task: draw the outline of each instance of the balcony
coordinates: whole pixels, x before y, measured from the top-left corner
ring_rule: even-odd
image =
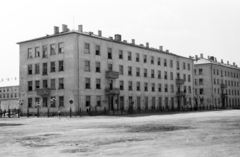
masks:
[[[107,95],[115,95],[120,94],[120,89],[119,88],[115,88],[111,89],[110,88],[106,88],[105,91]]]
[[[176,79],[176,84],[179,85],[183,85],[185,82],[185,80],[183,79]]]
[[[36,89],[36,91],[37,95],[46,96],[50,95],[50,89],[48,88],[43,88],[39,89]]]
[[[176,92],[176,96],[178,97],[182,97],[185,96],[185,92],[183,91],[179,91],[181,92]]]
[[[228,97],[228,94],[227,93],[223,93],[222,95],[221,93],[221,97]]]
[[[109,79],[115,79],[119,78],[119,72],[113,71],[106,71],[106,78]]]
[[[227,84],[222,84],[224,83],[220,84],[220,88],[225,89],[223,88],[227,88]]]

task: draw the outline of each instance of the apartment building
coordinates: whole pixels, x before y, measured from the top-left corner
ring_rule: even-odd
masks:
[[[204,58],[202,53],[200,57],[196,56],[196,60],[194,62],[194,89],[195,87],[194,95],[195,105],[200,107],[201,106],[207,108],[213,107],[218,108],[226,108],[230,107],[233,108],[240,107],[240,98],[239,94],[240,90],[239,84],[240,80],[240,69],[234,62],[231,66],[228,61],[225,64],[222,59],[219,63],[214,56],[208,56],[208,58]]]
[[[19,108],[19,80],[15,78],[9,78],[7,79],[1,79],[0,82],[0,108],[1,110],[14,109]]]
[[[19,42],[20,50],[20,90],[27,93],[26,95],[21,98],[23,101],[22,112],[26,113],[28,108],[34,111],[36,104],[41,104],[41,109],[44,113],[49,108],[55,108],[60,107],[64,111],[69,111],[70,106],[73,111],[86,111],[90,106],[98,110],[122,110],[133,109],[172,108],[178,109],[192,105],[193,97],[193,59],[184,57],[171,53],[167,50],[164,51],[162,46],[157,49],[149,47],[149,43],[137,45],[134,39],[130,42],[122,39],[121,35],[117,34],[113,37],[102,37],[102,30],[95,34],[92,32],[83,32],[83,28],[80,24],[77,30],[69,30],[66,25],[62,25],[62,32],[59,31],[59,27],[54,27],[54,34],[30,40]],[[57,101],[54,105],[49,104],[52,97]],[[69,104],[69,100],[73,100],[73,104]]]

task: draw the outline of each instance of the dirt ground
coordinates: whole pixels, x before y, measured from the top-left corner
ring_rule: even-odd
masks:
[[[57,117],[51,118],[0,118],[0,157],[51,157],[65,157],[86,156],[90,157],[119,156],[126,156],[137,157],[141,156],[178,157],[227,157],[231,156],[236,157],[240,157],[240,110],[228,110],[224,111],[214,111],[186,113],[157,115],[146,115],[112,116],[80,117],[75,118],[63,117],[59,120]]]

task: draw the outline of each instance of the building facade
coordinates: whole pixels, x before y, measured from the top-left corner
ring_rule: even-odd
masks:
[[[14,109],[18,109],[19,107],[19,84],[18,79],[8,79],[4,81],[1,78],[0,85],[0,109],[3,110]]]
[[[27,94],[20,98],[23,100],[22,111],[26,113],[28,108],[32,110],[36,110],[36,104],[40,104],[42,112],[46,112],[50,107],[54,111],[59,107],[64,111],[69,111],[69,107],[74,111],[86,111],[90,106],[98,110],[114,110],[166,108],[179,109],[192,105],[193,97],[193,60],[188,58],[169,53],[168,50],[164,51],[161,46],[159,49],[150,48],[149,43],[137,45],[133,39],[131,43],[121,39],[121,35],[115,35],[115,38],[110,37],[108,38],[102,37],[102,32],[98,30],[98,34],[82,31],[82,25],[79,25],[78,31],[70,31],[64,24],[60,33],[58,27],[54,27],[54,35],[47,36],[18,43],[20,47],[20,91]],[[50,103],[52,98],[56,99],[56,103],[51,105]],[[69,100],[73,100],[73,104],[69,104]]]
[[[234,62],[232,66],[228,63],[230,62],[224,63],[222,59],[219,63],[216,58],[212,56],[207,58],[207,59],[203,57],[203,54],[201,54],[200,57],[196,56],[196,60],[194,62],[194,89],[195,87],[194,95],[195,105],[201,107],[210,108],[214,107],[215,108],[235,108],[240,107],[240,89],[239,85],[240,79],[240,69]]]

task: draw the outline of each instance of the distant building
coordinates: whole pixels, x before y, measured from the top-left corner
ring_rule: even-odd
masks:
[[[81,24],[78,31],[70,31],[64,24],[60,33],[58,27],[54,27],[54,34],[30,40],[19,42],[20,50],[20,92],[27,93],[20,98],[24,100],[22,111],[26,113],[28,108],[32,111],[36,111],[36,104],[41,104],[41,111],[46,113],[48,108],[52,107],[56,111],[58,106],[64,111],[69,111],[70,106],[75,111],[86,111],[90,106],[95,109],[102,110],[105,108],[108,110],[116,110],[132,108],[133,109],[157,108],[161,107],[178,109],[192,105],[193,91],[193,59],[180,56],[163,50],[162,46],[157,49],[149,47],[149,43],[137,45],[133,39],[131,43],[121,39],[121,35],[116,34],[114,39],[111,37],[107,38],[102,36],[102,32],[99,30],[97,35],[92,32],[83,32]],[[50,99],[56,98],[56,104],[50,106]],[[71,105],[68,101],[73,99],[74,103]]]
[[[223,107],[240,107],[240,89],[239,85],[240,79],[240,69],[234,62],[232,66],[229,62],[224,63],[222,59],[219,63],[216,58],[210,55],[207,59],[203,57],[203,54],[201,54],[200,57],[196,56],[196,60],[194,62],[194,86],[195,90],[194,95],[195,105],[199,106],[212,107],[212,106],[220,108]]]
[[[19,79],[15,78],[8,78],[6,79],[0,79],[0,109],[5,110],[10,109],[14,109],[19,108]]]

